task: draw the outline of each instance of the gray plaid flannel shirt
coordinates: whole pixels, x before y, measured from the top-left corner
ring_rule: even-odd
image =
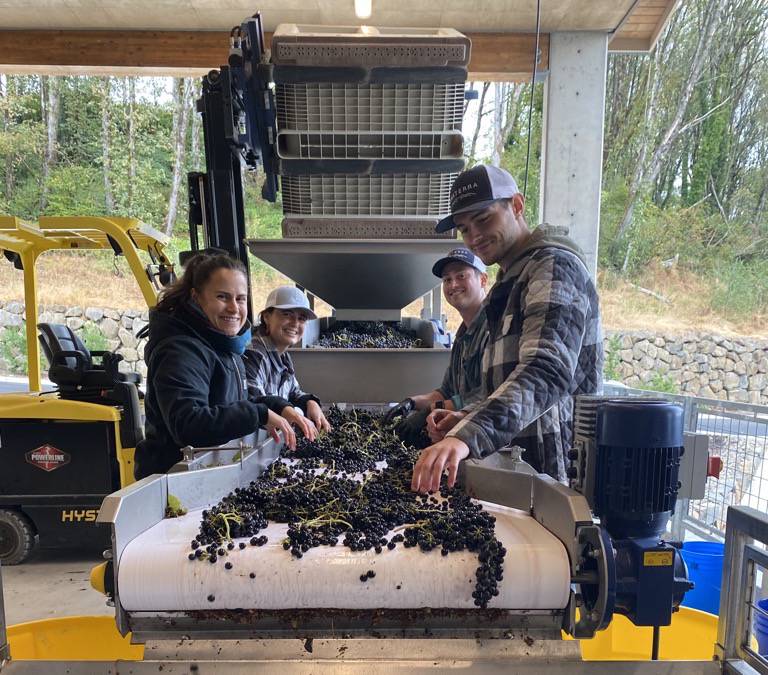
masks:
[[[312,397],[301,389],[297,380],[292,360],[288,352],[279,353],[269,336],[260,335],[257,328],[254,335],[250,348],[246,349],[243,357],[245,364],[247,385],[250,397],[273,396],[279,396],[288,400],[293,406],[305,406],[307,398]]]
[[[543,245],[516,261],[505,274],[500,274],[486,301],[489,336],[483,360],[483,373],[486,398],[464,409],[469,413],[448,433],[466,442],[475,457],[481,457],[512,444],[524,448],[523,458],[536,469],[561,481],[565,480],[566,453],[572,442],[573,395],[599,393],[602,388],[603,351],[598,296],[585,265],[575,253],[565,248]]]
[[[452,348],[450,364],[446,370],[442,384],[437,390],[442,395],[443,399],[452,399],[456,408],[460,409],[484,397],[482,370],[482,360],[488,337],[487,317],[483,307],[468,328],[463,322],[457,331]]]

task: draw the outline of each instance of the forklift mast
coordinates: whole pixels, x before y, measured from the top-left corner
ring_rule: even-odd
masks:
[[[231,31],[229,65],[210,71],[202,80],[202,94],[197,103],[197,112],[201,115],[207,172],[188,173],[190,251],[182,255],[182,263],[193,253],[207,249],[218,249],[241,261],[249,273],[248,251],[244,242],[246,238],[242,170],[256,171],[261,167],[266,175],[261,195],[269,201],[276,201],[278,185],[272,146],[275,134],[274,99],[269,84],[271,74],[265,51],[261,17],[259,13]],[[249,291],[248,316],[254,319]]]

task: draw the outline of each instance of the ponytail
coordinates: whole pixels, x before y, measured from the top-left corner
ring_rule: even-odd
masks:
[[[191,258],[185,266],[184,274],[171,285],[165,288],[161,293],[155,311],[170,313],[174,312],[178,307],[191,299],[193,289],[200,293],[212,275],[219,269],[227,269],[234,270],[246,275],[246,269],[242,262],[224,254],[198,254]]]
[[[269,336],[269,329],[267,324],[266,319],[275,309],[271,307],[261,311],[258,316],[259,318],[259,323],[255,330],[259,333],[264,336]]]

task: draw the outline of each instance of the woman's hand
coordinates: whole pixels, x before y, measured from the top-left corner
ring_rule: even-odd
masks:
[[[436,443],[443,439],[446,434],[467,414],[461,411],[451,411],[443,409],[436,409],[427,416],[427,434],[432,442]]]
[[[307,411],[307,416],[314,424],[319,431],[331,431],[331,426],[325,416],[319,404],[313,400],[309,400],[306,405]]]
[[[288,406],[283,409],[281,414],[287,421],[300,429],[305,437],[309,441],[314,441],[317,437],[318,433],[314,423],[293,406]]]
[[[289,450],[295,450],[296,444],[296,436],[288,421],[269,409],[267,421],[265,425],[267,431],[274,440],[279,443],[281,439],[278,432],[282,432],[284,441]]]

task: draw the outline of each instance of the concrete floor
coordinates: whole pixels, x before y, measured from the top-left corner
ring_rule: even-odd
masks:
[[[91,568],[102,561],[100,551],[78,551],[44,550],[35,553],[28,561],[21,565],[1,568],[2,584],[5,606],[5,617],[8,625],[34,620],[76,615],[114,615],[114,609],[106,606],[104,596],[91,588],[89,579]]]

